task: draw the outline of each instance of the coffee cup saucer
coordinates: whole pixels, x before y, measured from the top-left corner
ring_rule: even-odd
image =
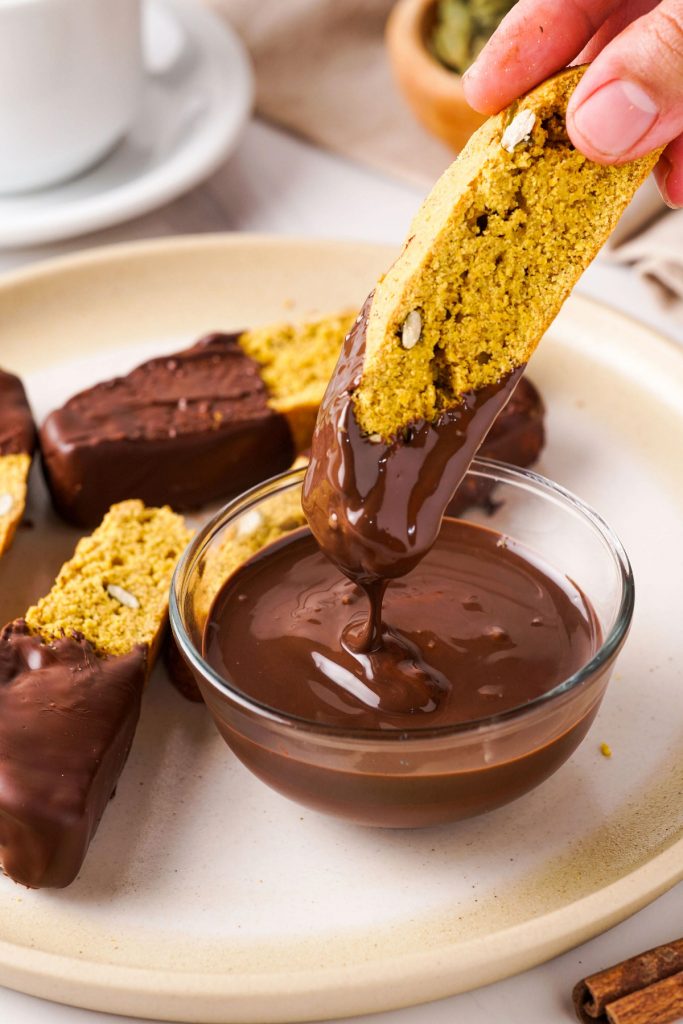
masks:
[[[98,164],[75,179],[53,187],[20,195],[0,196],[0,247],[10,248],[40,244],[78,236],[134,218],[171,201],[209,176],[235,147],[250,112],[253,98],[253,81],[249,59],[241,40],[222,19],[193,0],[147,0],[144,40],[148,73],[138,115],[128,135]]]

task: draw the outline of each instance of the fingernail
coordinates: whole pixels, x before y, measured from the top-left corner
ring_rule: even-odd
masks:
[[[576,130],[594,150],[608,157],[618,157],[629,152],[648,131],[658,116],[659,108],[646,91],[637,83],[621,80],[612,80],[593,93],[573,112],[573,125]]]

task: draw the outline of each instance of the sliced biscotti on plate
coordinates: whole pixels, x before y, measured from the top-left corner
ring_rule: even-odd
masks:
[[[570,143],[565,122],[566,105],[584,70],[573,67],[548,80],[480,128],[437,183],[413,221],[402,253],[377,285],[369,306],[362,373],[354,395],[354,412],[363,431],[389,440],[414,421],[435,421],[442,411],[459,404],[463,393],[490,385],[526,362],[583,270],[596,255],[636,190],[656,162],[658,153],[621,166],[604,166],[589,161]]]
[[[167,507],[150,508],[135,498],[113,506],[93,534],[80,540],[72,557],[61,569],[50,592],[27,611],[26,621],[31,631],[48,639],[79,632],[103,656],[119,656],[139,644],[145,645],[149,667],[155,659],[166,620],[170,582],[175,566],[191,535],[182,518]]]
[[[28,478],[35,446],[35,428],[29,404],[22,382],[14,375],[0,369],[0,557],[10,545],[25,510]]]
[[[157,652],[166,621],[169,585],[174,567],[190,536],[181,518],[167,508],[153,509],[133,499],[112,508],[94,534],[80,541],[73,556],[61,570],[50,593],[0,633],[0,866],[12,879],[30,887],[63,887],[75,879],[126,761],[138,721],[142,691]]]
[[[136,497],[150,504],[168,504],[177,509],[192,509],[236,493],[290,466],[297,452],[309,444],[318,407],[353,317],[342,314],[299,325],[281,324],[233,334],[211,334],[187,349],[145,362],[125,376],[102,382],[75,395],[46,418],[40,433],[45,476],[56,508],[68,520],[82,526],[94,526],[112,503]]]
[[[343,312],[308,322],[274,324],[244,332],[239,337],[239,344],[246,353],[258,363],[269,394],[268,404],[287,418],[293,436],[296,452],[300,453],[310,445],[317,414],[325,389],[334,369],[345,337],[353,325],[356,314],[352,312]]]

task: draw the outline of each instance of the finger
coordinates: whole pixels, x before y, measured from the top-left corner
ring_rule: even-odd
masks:
[[[683,131],[683,0],[664,0],[654,10],[632,23],[599,54],[582,79],[571,98],[567,113],[567,125],[572,142],[589,158],[602,163],[621,163],[635,159],[670,142]]]
[[[620,5],[620,0],[519,0],[508,14],[463,78],[463,85],[468,103],[483,113],[495,113],[514,99],[572,61],[605,20]]]
[[[577,56],[575,60],[575,64],[583,64],[592,62],[606,45],[631,23],[656,7],[660,0],[626,0],[606,19],[591,39]]]
[[[683,135],[679,135],[666,148],[659,161],[654,173],[660,191],[665,202],[673,208],[683,207]]]

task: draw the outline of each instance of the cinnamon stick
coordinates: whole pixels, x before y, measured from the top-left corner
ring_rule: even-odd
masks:
[[[683,972],[681,972],[630,994],[607,1005],[605,1013],[608,1024],[668,1024],[683,1017]]]
[[[578,1019],[586,1024],[665,1024],[683,1015],[683,938],[659,946],[588,977],[577,984],[573,992],[574,1006]]]

